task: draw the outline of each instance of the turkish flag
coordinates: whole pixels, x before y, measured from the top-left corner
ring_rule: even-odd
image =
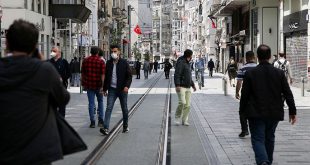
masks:
[[[134,27],[134,32],[139,35],[141,35],[142,34],[141,29],[139,26],[140,25],[136,25],[135,29]]]
[[[217,28],[215,23],[211,18],[212,24],[212,28]]]

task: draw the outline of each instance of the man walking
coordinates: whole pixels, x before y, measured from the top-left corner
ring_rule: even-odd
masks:
[[[73,57],[75,58],[70,62],[71,78],[71,86],[75,86],[75,84],[78,88],[80,85],[80,63],[77,59],[77,57]]]
[[[255,64],[255,58],[254,53],[253,51],[249,51],[247,52],[246,53],[246,63],[237,73],[237,78],[236,93],[235,95],[236,99],[240,99],[240,97],[239,92],[242,86],[242,82],[246,71],[250,70],[257,66],[256,62]],[[249,135],[248,126],[247,120],[246,117],[241,114],[239,110],[239,115],[241,127],[241,132],[239,135],[240,138],[244,138],[245,136]]]
[[[169,59],[165,59],[165,60],[164,64],[163,62],[164,66],[165,78],[168,79],[169,79],[170,74],[170,70],[172,67],[171,62],[170,64]]]
[[[285,59],[285,54],[283,53],[279,53],[279,58],[278,60],[274,62],[274,67],[278,68],[284,71],[286,78],[289,79],[290,84],[294,83],[293,82],[293,81],[290,65],[289,61]]]
[[[212,59],[212,57],[208,63],[209,75],[211,77],[213,77],[213,70],[215,66],[214,67],[214,63]]]
[[[198,62],[197,60],[195,67],[197,68],[195,68],[197,71],[197,75],[198,75],[198,72],[202,73],[201,74],[201,79],[202,87],[204,87],[204,73],[205,65],[205,61],[201,56],[201,54],[199,54],[198,58]],[[196,77],[196,78],[197,80],[198,76]]]
[[[158,65],[159,65],[157,60],[155,60],[154,65],[154,72],[157,73]]]
[[[134,67],[135,65],[136,75],[136,79],[140,79],[140,73],[141,67],[141,63],[138,58],[137,61],[136,60]]]
[[[65,88],[67,89],[68,85],[68,80],[71,76],[71,74],[69,64],[67,60],[62,58],[61,55],[61,53],[58,47],[56,47],[56,46],[52,48],[52,51],[50,55],[51,55],[51,60],[50,58],[49,62],[52,63],[58,72],[60,76],[62,82]],[[66,110],[66,106],[64,105],[62,105],[57,108],[57,109],[60,114],[64,117],[65,117]]]
[[[180,57],[177,61],[176,66],[174,77],[174,81],[178,98],[178,106],[175,115],[175,122],[178,126],[180,123],[180,119],[182,115],[182,125],[189,126],[188,119],[190,108],[191,90],[190,87],[192,87],[196,92],[196,88],[194,82],[192,81],[192,77],[190,64],[189,62],[191,61],[193,52],[191,50],[187,49],[186,51],[185,49],[184,55]]]
[[[121,51],[119,46],[117,45],[112,45],[111,48],[111,59],[107,61],[106,68],[106,72],[104,84],[103,89],[105,97],[107,94],[107,106],[105,114],[104,124],[104,128],[101,128],[99,131],[105,135],[109,135],[109,128],[110,120],[114,104],[117,98],[119,98],[122,110],[123,118],[123,133],[125,133],[129,132],[128,123],[128,112],[127,103],[128,91],[130,87],[132,81],[132,77],[129,65],[126,60],[120,58],[120,53]]]
[[[248,118],[252,145],[255,155],[256,163],[259,165],[268,165],[272,164],[275,141],[275,132],[279,121],[284,120],[283,97],[284,97],[289,108],[289,120],[293,125],[296,121],[296,109],[293,95],[283,71],[274,67],[268,62],[271,57],[271,51],[269,46],[262,44],[257,48],[257,54],[259,62],[258,66],[246,72],[243,80],[243,84],[241,92],[240,113]]]
[[[100,49],[97,47],[91,47],[91,52],[90,50],[91,55],[83,60],[82,67],[82,84],[84,88],[87,92],[88,101],[88,105],[90,121],[90,128],[95,128],[95,118],[94,114],[95,106],[95,96],[97,97],[98,107],[98,126],[101,127],[103,126],[103,84],[105,77],[105,64],[104,62],[98,54]]]
[[[144,74],[145,79],[148,79],[149,69],[150,69],[150,65],[149,61],[145,59],[144,62],[143,66]]]

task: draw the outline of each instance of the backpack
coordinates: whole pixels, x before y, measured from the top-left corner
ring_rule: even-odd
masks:
[[[278,59],[277,64],[278,62],[279,66],[278,68],[283,70],[286,76],[288,74],[288,70],[286,66],[287,60],[285,60],[282,64]]]

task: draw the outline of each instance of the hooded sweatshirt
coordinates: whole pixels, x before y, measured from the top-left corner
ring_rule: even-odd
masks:
[[[64,105],[68,103],[70,97],[68,92],[64,88],[61,82],[58,74],[54,67],[49,62],[43,62],[37,59],[26,56],[13,56],[0,59],[0,146],[0,164],[38,164],[47,163],[62,158],[61,147],[57,134],[57,127],[55,127],[55,122],[49,118],[49,111],[48,111],[51,101],[55,105]]]

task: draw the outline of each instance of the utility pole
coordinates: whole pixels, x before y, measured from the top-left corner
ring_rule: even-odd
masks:
[[[129,28],[128,33],[129,31],[128,36],[128,55],[127,59],[129,59],[130,56],[131,58],[131,12],[132,10],[131,5],[128,5],[128,22]]]
[[[162,56],[162,1],[160,4],[160,13],[159,11],[160,15],[160,51],[159,49],[160,55],[160,59]],[[163,62],[162,60],[161,62]]]

